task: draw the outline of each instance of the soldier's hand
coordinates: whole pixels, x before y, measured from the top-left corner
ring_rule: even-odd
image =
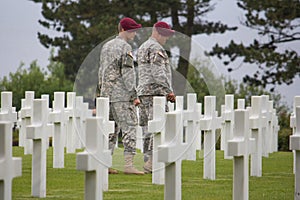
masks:
[[[95,116],[96,116],[96,109],[93,109],[92,111],[92,115]]]
[[[140,101],[137,97],[136,99],[134,99],[133,103],[136,107],[137,106],[140,104]]]
[[[176,97],[174,93],[169,93],[167,96],[167,100],[173,103],[176,101]]]

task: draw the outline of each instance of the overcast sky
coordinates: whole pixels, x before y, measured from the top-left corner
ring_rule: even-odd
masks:
[[[0,23],[1,27],[0,36],[0,70],[0,78],[9,74],[9,72],[15,72],[22,61],[27,68],[32,61],[37,60],[39,66],[45,67],[49,63],[48,59],[50,55],[50,51],[41,45],[37,37],[37,32],[40,31],[44,33],[52,33],[40,26],[37,20],[42,19],[41,10],[41,6],[28,0],[1,0],[0,13]],[[223,22],[233,26],[239,26],[239,22],[243,17],[242,11],[238,9],[235,4],[235,0],[215,0],[217,3],[217,8],[206,17],[211,20],[222,20]],[[225,45],[232,39],[246,43],[251,41],[256,34],[252,31],[240,26],[239,30],[239,31],[222,35],[200,36],[193,37],[203,48],[208,49],[217,41],[221,44]],[[293,96],[300,95],[300,91],[296,88],[300,83],[299,79],[297,79],[295,84],[288,86],[282,86],[277,89],[285,98],[289,105],[292,105]],[[229,74],[225,70],[221,70],[226,76],[230,76],[234,79],[240,80],[243,75],[247,73],[252,73],[253,69],[244,65],[241,69],[235,71]],[[221,62],[215,59],[213,60],[220,69],[225,69]],[[290,45],[293,48],[300,48],[300,43]]]

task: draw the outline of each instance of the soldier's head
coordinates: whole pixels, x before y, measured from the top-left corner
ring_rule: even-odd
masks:
[[[164,45],[170,36],[171,37],[175,32],[175,31],[171,29],[170,25],[165,22],[160,21],[156,23],[155,23],[153,27],[152,33],[152,37],[153,37],[162,45]]]
[[[141,28],[142,27],[141,24],[139,24],[134,20],[131,18],[126,17],[122,19],[121,18],[119,25],[118,23],[118,27],[119,35],[127,41],[129,40],[133,40],[135,36],[137,29]]]

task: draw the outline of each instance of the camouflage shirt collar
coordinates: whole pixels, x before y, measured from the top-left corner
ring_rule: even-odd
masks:
[[[116,39],[122,40],[126,42],[127,42],[125,39],[118,35],[117,34]]]
[[[151,40],[156,43],[163,49],[162,45],[155,39],[156,38],[151,37],[148,39]]]

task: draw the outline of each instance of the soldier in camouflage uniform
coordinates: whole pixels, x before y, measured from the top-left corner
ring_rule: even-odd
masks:
[[[115,144],[118,138],[119,128],[122,132],[122,140],[124,147],[124,157],[125,159],[124,174],[145,174],[141,171],[138,171],[133,165],[133,159],[136,152],[136,131],[137,119],[136,106],[140,103],[136,93],[136,83],[135,72],[133,62],[132,47],[126,42],[134,39],[136,33],[136,29],[141,28],[141,25],[136,23],[132,18],[123,18],[118,25],[119,33],[117,37],[104,44],[101,50],[99,74],[99,79],[100,97],[109,97],[110,105],[110,119],[115,121],[117,127],[114,134],[109,134],[109,147],[113,155],[113,153]],[[115,171],[110,170],[111,173],[115,173]]]
[[[171,29],[167,23],[163,22],[157,22],[153,27],[152,36],[139,47],[137,55],[138,67],[138,74],[139,78],[137,90],[137,93],[141,102],[140,107],[140,124],[143,130],[143,136],[144,148],[143,146],[145,164],[144,165],[144,173],[152,173],[152,161],[153,139],[153,135],[148,132],[148,121],[153,118],[153,96],[166,96],[168,101],[175,102],[175,96],[171,84],[171,68],[168,56],[162,45],[164,45],[169,37],[173,35],[175,31]]]

